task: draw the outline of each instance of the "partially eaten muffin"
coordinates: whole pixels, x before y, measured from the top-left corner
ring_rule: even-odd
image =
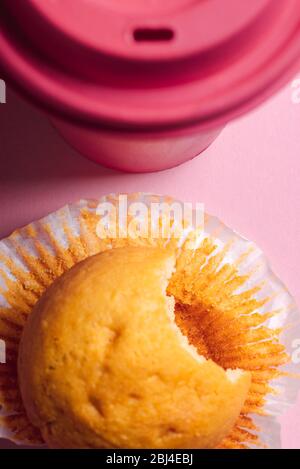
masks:
[[[25,326],[20,346],[18,368],[20,389],[27,414],[32,424],[39,429],[45,442],[52,448],[215,448],[230,434],[244,406],[251,382],[251,372],[233,367],[223,366],[220,348],[212,342],[212,334],[204,333],[209,312],[200,309],[192,279],[178,262],[174,251],[160,248],[128,246],[109,250],[91,257],[77,264],[56,280],[46,291],[31,313]]]

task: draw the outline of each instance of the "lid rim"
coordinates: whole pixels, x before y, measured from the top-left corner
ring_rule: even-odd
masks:
[[[59,110],[56,102],[52,104],[47,101],[38,98],[36,94],[21,86],[16,82],[8,78],[13,88],[54,119],[61,120],[66,120],[76,125],[102,129],[113,132],[118,132],[148,134],[164,134],[177,133],[181,131],[184,133],[189,130],[193,133],[195,130],[202,131],[210,130],[214,128],[224,127],[230,121],[237,118],[254,109],[277,92],[292,78],[295,73],[300,70],[300,60],[294,61],[287,67],[286,71],[278,76],[277,80],[273,80],[262,89],[261,92],[250,96],[242,102],[233,107],[221,112],[215,114],[209,118],[206,117],[181,121],[169,124],[156,124],[145,126],[141,126],[139,122],[129,125],[125,122],[110,121],[97,119],[82,118],[82,115],[78,116],[74,114],[74,109],[63,106]]]

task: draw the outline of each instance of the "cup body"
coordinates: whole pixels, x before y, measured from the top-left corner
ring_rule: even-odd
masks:
[[[134,173],[158,171],[168,169],[181,164],[197,156],[205,150],[217,137],[222,129],[220,128],[214,128],[206,131],[192,130],[186,130],[183,132],[167,134],[154,133],[144,134],[129,132],[87,127],[63,120],[52,118],[52,122],[64,139],[83,155],[89,159],[104,166],[121,171]]]

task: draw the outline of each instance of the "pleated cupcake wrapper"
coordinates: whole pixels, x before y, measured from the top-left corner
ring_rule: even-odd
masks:
[[[300,336],[299,312],[293,299],[283,284],[273,273],[263,253],[254,243],[247,240],[226,226],[215,217],[205,214],[204,226],[197,226],[197,231],[191,222],[187,223],[178,239],[174,229],[167,238],[156,239],[136,237],[124,239],[120,238],[110,238],[102,239],[96,234],[100,224],[108,234],[113,228],[113,220],[103,223],[96,208],[101,204],[109,203],[118,208],[119,194],[111,194],[98,200],[82,200],[77,203],[68,205],[54,213],[19,230],[0,242],[0,338],[6,342],[7,364],[0,364],[0,437],[9,439],[19,444],[43,445],[39,432],[33,428],[27,419],[17,385],[17,370],[16,366],[19,340],[27,317],[36,302],[45,290],[54,280],[73,265],[87,257],[107,249],[128,245],[168,246],[172,244],[180,252],[190,249],[194,252],[209,242],[214,246],[213,250],[206,249],[206,260],[204,265],[214,264],[214,276],[218,275],[224,266],[234,266],[240,277],[245,279],[235,290],[234,295],[241,295],[245,292],[253,291],[252,296],[258,306],[252,314],[262,316],[264,327],[273,330],[276,342],[276,331],[280,329],[280,343],[284,345],[287,353],[291,358],[290,362],[280,367],[281,374],[274,372],[274,379],[268,383],[276,392],[268,393],[264,399],[264,406],[257,406],[257,412],[241,416],[237,428],[221,447],[243,447],[243,437],[247,442],[247,447],[259,447],[280,448],[280,426],[277,419],[296,399],[300,381],[292,375],[299,374],[300,366],[297,362],[297,352]],[[143,202],[149,209],[152,202],[171,204],[176,201],[170,197],[138,193],[128,195],[128,208],[132,203]],[[164,214],[155,223],[162,224]]]

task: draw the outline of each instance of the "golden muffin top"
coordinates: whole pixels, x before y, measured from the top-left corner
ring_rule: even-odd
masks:
[[[43,438],[51,448],[213,448],[230,432],[243,406],[251,380],[251,373],[235,370],[224,370],[210,359],[206,360],[191,346],[174,321],[174,299],[166,294],[168,282],[174,272],[176,260],[174,252],[162,249],[145,247],[128,247],[109,250],[91,257],[78,264],[55,281],[38,302],[26,324],[20,346],[18,367],[20,388],[27,414],[32,423],[41,430]]]

